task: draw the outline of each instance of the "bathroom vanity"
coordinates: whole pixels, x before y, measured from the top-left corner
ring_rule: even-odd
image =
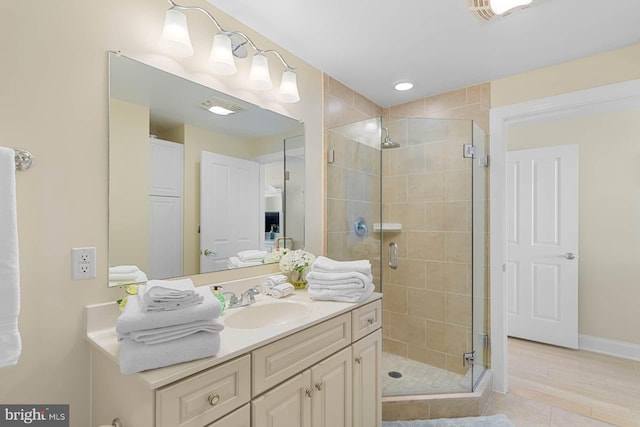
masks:
[[[115,303],[100,304],[86,307],[87,338],[91,344],[91,398],[93,426],[109,424],[117,417],[124,427],[268,427],[337,427],[341,426],[376,427],[381,426],[381,393],[380,374],[381,352],[381,294],[375,294],[365,302],[358,304],[310,300],[304,290],[281,300],[262,295],[256,296],[256,303],[246,307],[225,310],[222,318],[227,325],[221,335],[221,349],[217,356],[129,375],[121,375],[118,363],[119,346],[115,330],[115,322],[119,312]]]

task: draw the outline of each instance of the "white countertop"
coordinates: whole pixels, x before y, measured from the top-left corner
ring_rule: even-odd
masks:
[[[226,326],[220,334],[222,347],[216,356],[133,374],[151,389],[155,389],[239,356],[291,334],[381,298],[383,294],[375,293],[367,300],[361,303],[351,303],[310,300],[305,290],[296,290],[293,295],[278,299],[265,295],[256,295],[256,303],[248,307],[277,302],[293,302],[307,306],[310,310],[309,314],[302,318],[285,323],[254,329],[237,329]],[[115,330],[116,320],[120,313],[116,302],[86,306],[86,338],[93,347],[104,354],[118,365],[119,344]],[[247,307],[226,309],[220,318],[223,322],[225,317],[241,310],[245,310]],[[231,289],[225,285],[225,291]]]

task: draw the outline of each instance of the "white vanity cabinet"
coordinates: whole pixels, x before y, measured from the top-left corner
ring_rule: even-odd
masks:
[[[193,369],[193,364],[210,362],[203,360],[183,367],[179,365],[134,375],[121,375],[117,364],[102,351],[92,351],[92,421],[94,426],[111,423],[112,418],[120,418],[124,427],[381,427],[381,300],[377,299],[367,304],[356,306],[351,311],[344,311],[314,325],[249,348],[244,352],[233,353],[236,357],[200,370]],[[171,376],[172,380],[154,387],[154,381]]]

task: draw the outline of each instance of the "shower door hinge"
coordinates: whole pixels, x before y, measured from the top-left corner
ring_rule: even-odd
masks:
[[[480,167],[487,168],[489,165],[489,155],[487,154],[483,154],[485,155],[480,156],[478,160],[479,166]]]
[[[327,163],[329,164],[333,164],[335,161],[335,151],[334,149],[330,149],[327,153]]]
[[[463,147],[463,157],[466,158],[476,158],[476,149],[475,145],[471,144],[464,144]]]
[[[475,360],[475,356],[476,352],[475,351],[471,351],[473,352],[463,353],[463,366],[472,365],[474,365]]]
[[[285,181],[290,180],[290,171],[285,171],[284,174],[284,179]]]

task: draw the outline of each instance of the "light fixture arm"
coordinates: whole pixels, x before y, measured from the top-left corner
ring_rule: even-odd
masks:
[[[273,53],[278,58],[285,68],[287,70],[295,70],[295,68],[289,65],[281,54],[277,51],[272,49],[268,50],[262,50],[253,42],[249,36],[240,31],[229,31],[225,30],[210,12],[203,8],[196,6],[187,6],[181,5],[172,0],[167,0],[173,9],[186,10],[196,10],[206,15],[215,25],[220,33],[238,36],[245,40],[245,42],[241,43],[237,48],[248,43],[254,50],[257,53],[263,54],[268,53]]]
[[[217,28],[219,32],[227,33],[211,13],[205,9],[200,7],[194,6],[186,6],[178,4],[172,0],[167,0],[171,6],[172,9],[185,10],[195,10],[200,12],[204,14],[210,18]]]

